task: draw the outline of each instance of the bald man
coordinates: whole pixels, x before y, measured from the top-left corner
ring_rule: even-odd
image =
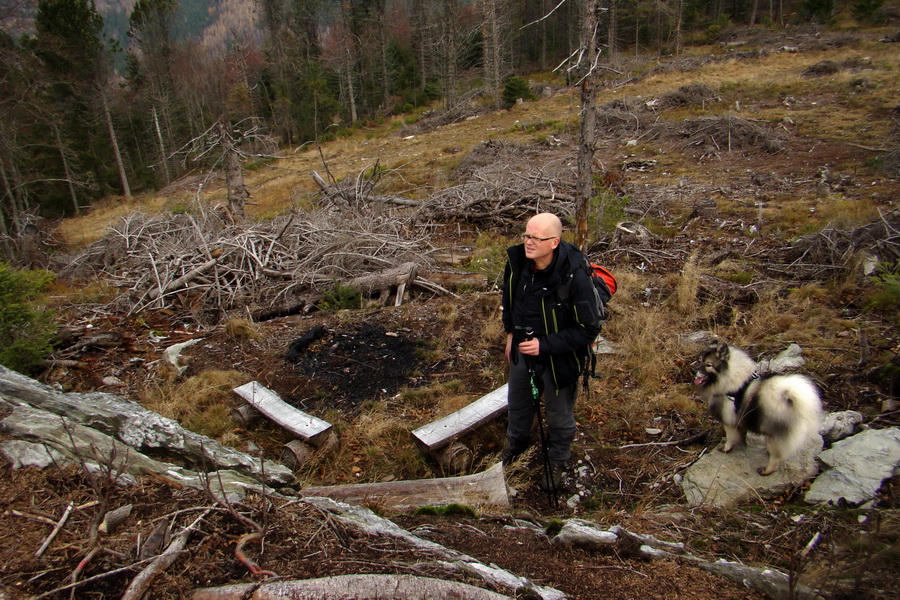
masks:
[[[509,366],[507,445],[500,457],[507,465],[530,446],[533,421],[537,407],[532,398],[530,380],[532,369],[542,395],[546,413],[550,479],[542,478],[540,487],[558,489],[569,460],[576,427],[574,412],[578,379],[587,366],[589,346],[600,332],[600,318],[590,277],[584,266],[584,256],[577,247],[561,239],[563,228],[560,219],[552,213],[541,213],[529,218],[520,244],[508,248],[502,298],[502,321],[507,334],[506,355]],[[568,282],[568,292],[562,295],[561,286]]]

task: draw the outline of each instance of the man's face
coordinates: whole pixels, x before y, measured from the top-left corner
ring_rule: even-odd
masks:
[[[545,226],[540,220],[531,219],[527,224],[525,233],[523,239],[526,257],[534,261],[541,269],[551,262],[554,250],[559,244],[560,240],[549,227]]]

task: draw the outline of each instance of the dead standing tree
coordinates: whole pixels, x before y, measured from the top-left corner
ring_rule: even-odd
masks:
[[[230,218],[228,220],[239,223],[245,219],[245,208],[250,196],[243,179],[242,161],[251,156],[243,150],[242,145],[260,144],[265,147],[274,146],[273,140],[260,132],[260,127],[249,119],[233,124],[224,115],[202,134],[189,142],[183,149],[191,161],[199,162],[212,155],[222,152],[210,167],[213,172],[222,164],[225,172],[227,204],[224,208]]]
[[[598,36],[599,32],[599,15],[606,9],[601,7],[599,0],[584,0],[582,19],[582,39],[581,46],[561,64],[556,70],[568,64],[567,72],[573,73],[584,72],[577,84],[581,91],[581,123],[577,161],[578,171],[575,218],[576,224],[575,244],[583,250],[587,247],[588,213],[590,201],[593,195],[593,159],[595,148],[596,125],[597,117],[595,102],[596,91],[595,79],[600,53]],[[566,1],[562,0],[550,14]],[[601,215],[605,207],[601,205]]]

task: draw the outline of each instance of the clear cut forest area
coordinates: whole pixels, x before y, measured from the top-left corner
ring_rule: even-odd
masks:
[[[691,386],[697,352],[713,334],[764,360],[797,343],[828,412],[858,412],[863,430],[897,429],[898,216],[896,28],[791,27],[726,29],[714,42],[670,56],[626,57],[599,78],[588,254],[614,271],[620,282],[602,333],[616,352],[602,355],[588,394],[579,396],[576,459],[559,507],[536,487],[542,462],[537,451],[505,472],[511,506],[505,510],[475,505],[420,512],[361,503],[415,538],[365,532],[339,511],[302,499],[303,487],[426,479],[479,473],[495,464],[505,439],[502,415],[460,440],[472,455],[462,470],[450,469],[416,447],[409,432],[473,401],[505,383],[498,288],[506,246],[517,241],[528,214],[552,209],[574,230],[581,95],[558,76],[529,79],[534,98],[499,109],[477,93],[449,109],[438,104],[416,118],[392,117],[333,140],[279,151],[278,158],[241,162],[246,215],[227,211],[229,184],[224,165],[198,167],[155,192],[100,202],[79,216],[53,222],[35,255],[55,278],[41,298],[59,325],[50,354],[28,372],[54,394],[114,393],[257,460],[279,461],[290,436],[272,423],[238,421],[235,387],[257,380],[297,407],[336,426],[337,442],[312,452],[293,473],[298,483],[228,505],[168,474],[145,474],[130,485],[110,485],[112,457],[104,455],[99,472],[77,463],[61,468],[12,467],[7,445],[23,441],[3,426],[4,462],[0,488],[0,594],[10,597],[264,598],[264,583],[349,575],[390,575],[394,591],[441,580],[465,597],[516,597],[516,587],[463,565],[490,565],[533,583],[517,597],[626,598],[900,597],[896,568],[897,478],[887,477],[864,504],[811,505],[804,500],[810,481],[759,491],[728,507],[689,504],[681,484],[688,468],[717,451],[724,438]],[[790,582],[777,592],[743,585],[687,557],[780,570]],[[559,531],[581,523],[629,532],[606,546],[559,543]],[[399,267],[410,276],[398,304],[395,284],[365,287],[360,279]],[[653,540],[683,545],[681,556],[652,556],[641,548]],[[11,385],[3,384],[0,416],[5,424],[27,393],[10,402]],[[102,525],[110,511],[131,505],[121,523]],[[156,460],[175,460],[172,447],[149,452]],[[185,342],[176,365],[167,361],[166,350]],[[153,562],[168,547],[172,564]]]

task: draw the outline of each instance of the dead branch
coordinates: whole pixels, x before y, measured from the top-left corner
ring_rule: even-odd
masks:
[[[168,568],[182,553],[192,532],[194,532],[196,527],[211,511],[207,510],[200,515],[173,540],[162,554],[158,556],[131,581],[120,600],[140,600],[146,594],[153,579]]]
[[[797,240],[787,251],[787,258],[791,261],[789,267],[795,276],[800,274],[808,278],[827,276],[835,270],[844,269],[854,266],[861,253],[867,253],[875,256],[881,263],[890,264],[900,259],[900,209],[894,208],[866,224],[853,229],[841,230],[830,224],[820,231]]]
[[[38,595],[31,598],[31,600],[39,600],[54,596],[60,592],[72,589],[76,587],[86,585],[110,577],[117,575],[124,572],[134,570],[153,559],[147,559],[141,560],[132,564],[92,576],[75,583],[70,583]]]
[[[71,260],[64,274],[77,277],[111,277],[125,292],[104,310],[135,313],[150,307],[177,309],[189,304],[201,311],[197,318],[215,322],[232,311],[248,312],[252,315],[289,314],[309,307],[321,288],[411,263],[428,268],[433,267],[429,227],[410,228],[406,222],[387,214],[355,211],[350,216],[327,211],[302,220],[293,215],[275,219],[268,223],[242,227],[224,227],[215,217],[200,211],[199,215],[149,218],[136,215],[125,219],[115,227],[113,232]]]
[[[716,429],[708,429],[683,440],[673,440],[665,442],[656,442],[629,444],[620,446],[620,449],[624,449],[640,447],[655,446],[659,446],[663,447],[670,446],[677,446],[688,445],[704,439]]]
[[[62,516],[51,532],[38,550],[35,555],[37,558],[41,557],[55,538],[56,536],[65,524],[74,507],[74,502],[69,502]]]

